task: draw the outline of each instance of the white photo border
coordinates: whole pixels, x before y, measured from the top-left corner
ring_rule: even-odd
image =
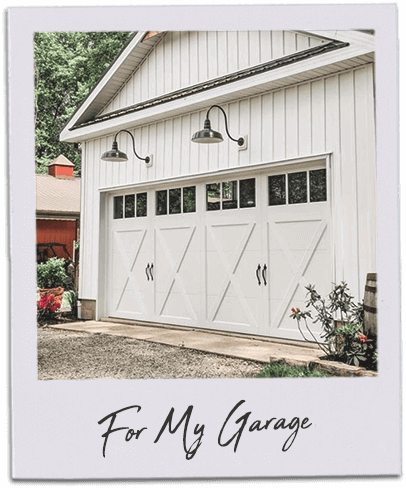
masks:
[[[7,11],[8,47],[9,161],[11,284],[11,329],[12,475],[14,479],[88,479],[275,478],[400,475],[401,469],[400,378],[400,260],[399,223],[399,113],[397,8],[395,4],[335,5],[92,7],[14,7]],[[33,33],[42,31],[139,30],[259,30],[264,29],[337,30],[375,29],[376,64],[377,201],[379,300],[379,374],[377,378],[290,379],[269,381],[257,380],[136,380],[37,381],[35,238],[35,186],[33,50]],[[250,421],[275,417],[310,419],[313,428],[299,432],[292,448],[284,453],[281,448],[289,434],[272,431],[244,433],[237,451],[218,445],[218,433],[230,410],[243,398],[240,416],[251,410]],[[102,433],[106,430],[97,423],[109,413],[132,404],[143,407],[133,419],[133,429],[148,426],[145,436],[134,442],[112,442],[106,457],[102,455]],[[160,426],[173,406],[179,418],[191,404],[193,408],[192,424],[206,424],[202,444],[193,459],[186,460],[180,432],[153,443]],[[190,432],[187,443],[193,443],[194,435]]]

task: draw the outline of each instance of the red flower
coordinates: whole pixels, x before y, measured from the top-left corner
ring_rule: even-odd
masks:
[[[292,313],[295,313],[295,308],[293,308],[291,309]]]
[[[367,337],[365,335],[361,334],[359,336],[359,341],[362,342],[367,342]]]
[[[39,308],[45,309],[46,310],[50,310],[54,312],[58,310],[61,306],[61,304],[57,301],[53,295],[48,294],[41,297],[39,301],[37,303]]]

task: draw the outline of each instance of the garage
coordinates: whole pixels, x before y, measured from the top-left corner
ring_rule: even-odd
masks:
[[[355,301],[363,301],[367,273],[376,273],[376,174],[374,77],[375,57],[373,33],[357,31],[285,31],[192,32],[137,32],[68,123],[61,135],[61,140],[82,145],[81,230],[80,252],[82,265],[79,287],[82,319],[109,318],[291,340],[304,341],[295,321],[289,317],[292,307],[306,309],[306,286],[312,284],[323,298],[332,290],[333,283],[346,282]]]
[[[330,206],[328,198],[326,161],[264,167],[260,171],[228,172],[206,176],[197,180],[182,179],[171,184],[150,189],[139,187],[123,192],[112,192],[108,197],[109,231],[108,241],[109,297],[108,313],[109,317],[195,327],[293,339],[303,339],[289,315],[291,306],[304,308],[304,286],[317,283],[320,289],[327,291],[332,279],[330,236]]]

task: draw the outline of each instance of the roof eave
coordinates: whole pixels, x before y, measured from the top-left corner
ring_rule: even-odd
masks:
[[[64,211],[60,210],[42,209],[37,209],[36,212],[37,215],[42,216],[44,217],[48,215],[54,217],[58,216],[75,217],[79,217],[80,215],[80,211]]]
[[[132,51],[136,44],[142,41],[147,32],[148,31],[138,31],[133,34],[120,52],[101,76],[95,86],[77,108],[62,130],[61,135],[76,123],[79,118],[92,103],[96,97],[103,89],[106,85],[109,82],[120,67],[123,61]],[[64,140],[61,137],[60,140]]]
[[[343,69],[335,66],[343,61],[361,58],[372,54],[374,50],[346,43],[343,49],[336,49],[330,52],[276,69],[266,72],[222,86],[217,86],[210,89],[209,96],[204,92],[192,94],[158,105],[151,105],[141,110],[127,113],[123,110],[121,115],[95,123],[68,131],[64,140],[68,142],[81,142],[87,139],[104,136],[124,128],[131,128],[165,118],[198,110],[205,107],[211,103],[226,103],[230,100],[243,97],[254,88],[258,93],[262,91],[269,91],[272,84],[278,84],[282,87],[293,83],[292,78],[299,74],[308,74],[314,78],[321,76],[315,74],[319,68],[331,67],[333,72],[337,72]],[[216,82],[216,80],[210,80],[207,84]],[[187,92],[192,87],[188,87],[183,91]],[[172,94],[166,94],[162,97],[167,97]],[[142,102],[146,104],[152,101]]]

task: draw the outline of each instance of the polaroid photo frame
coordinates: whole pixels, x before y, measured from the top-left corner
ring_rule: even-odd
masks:
[[[7,11],[8,67],[9,159],[11,286],[11,375],[12,479],[51,480],[278,478],[357,476],[395,476],[401,473],[400,375],[400,273],[398,176],[399,166],[397,10],[395,5],[374,4],[359,5],[100,7],[11,8]],[[323,378],[172,380],[84,380],[38,381],[37,362],[35,219],[33,33],[50,31],[146,31],[153,28],[157,31],[201,30],[220,31],[305,30],[322,31],[373,30],[375,39],[376,186],[377,272],[379,278],[378,313],[379,335],[379,368],[377,376]],[[279,429],[262,429],[269,419],[279,422]],[[173,427],[183,419],[185,423],[175,432]]]

